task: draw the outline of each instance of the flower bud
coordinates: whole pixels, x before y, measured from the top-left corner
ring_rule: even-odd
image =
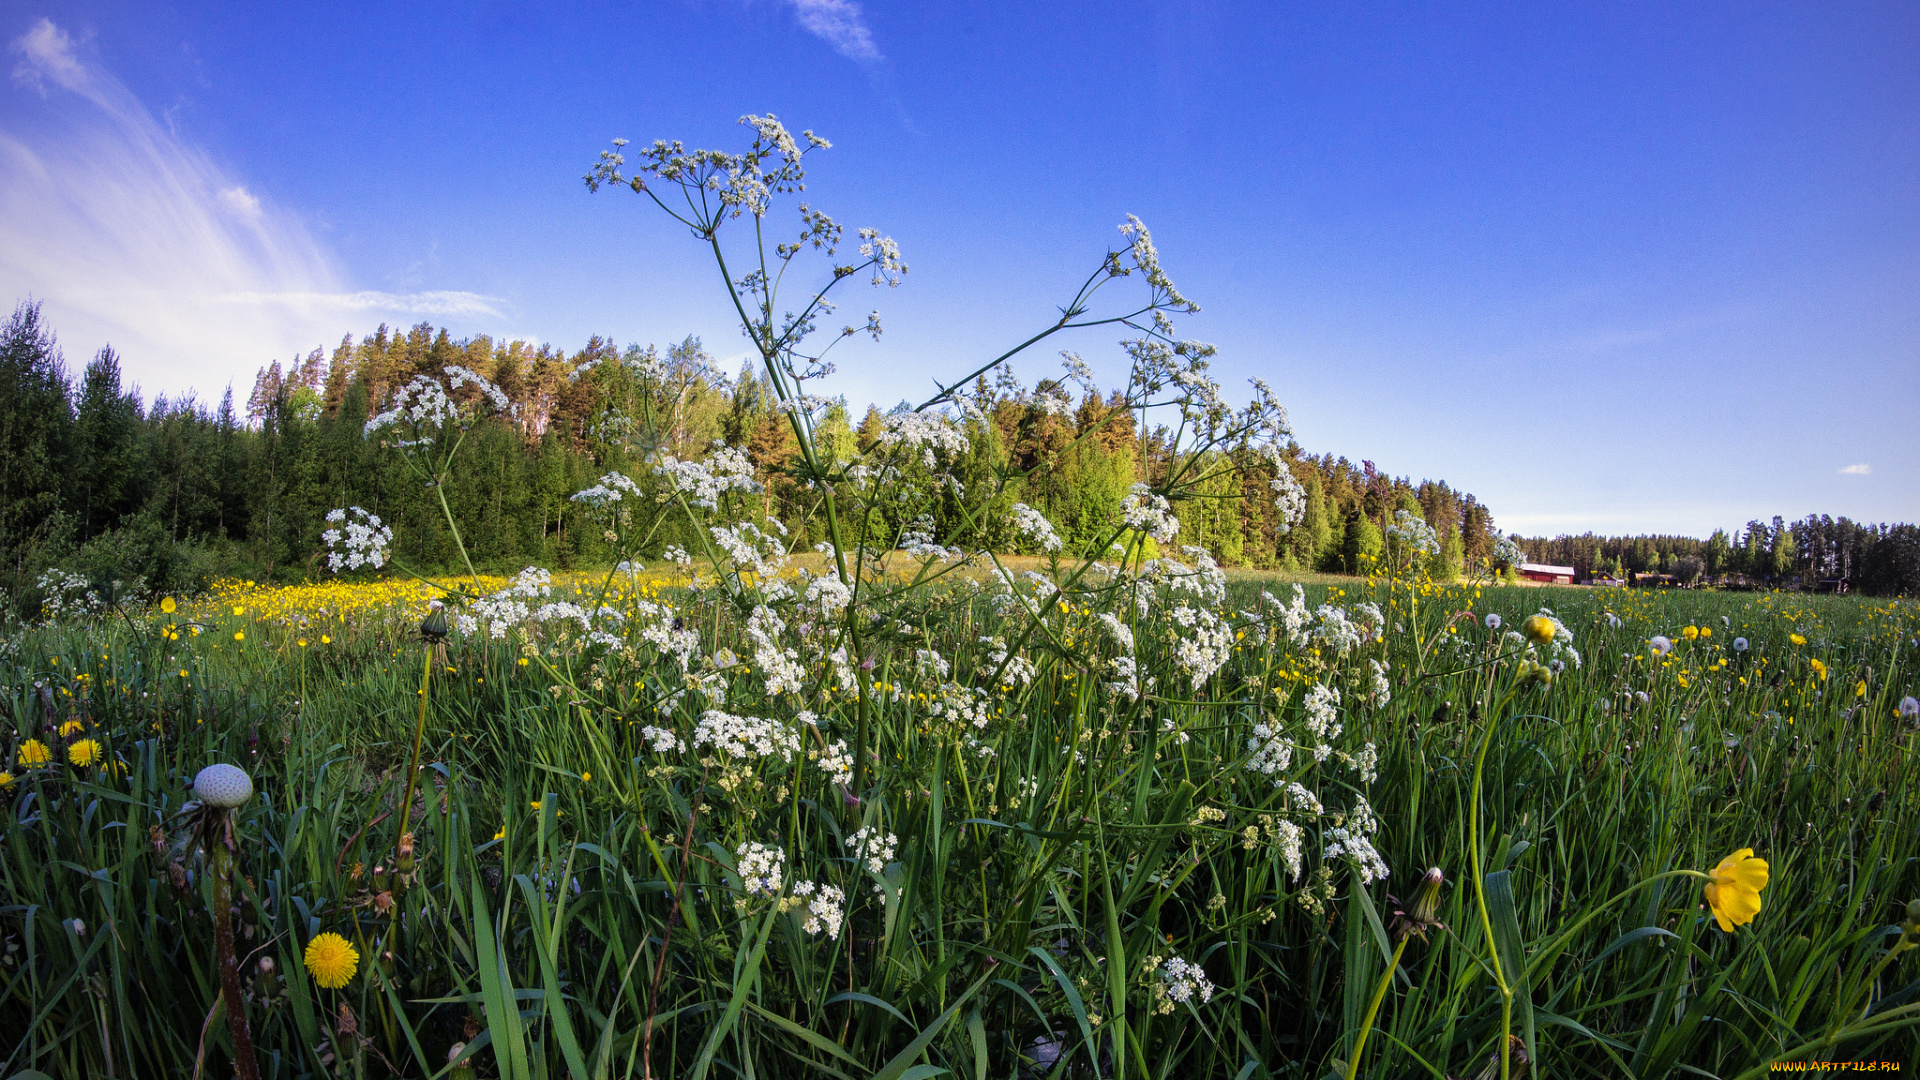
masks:
[[[1535,614],[1527,619],[1523,624],[1522,630],[1526,637],[1540,644],[1550,643],[1554,640],[1556,629],[1552,620],[1543,614]]]
[[[437,641],[447,637],[448,627],[444,606],[439,600],[430,603],[430,612],[420,625],[419,630],[422,637],[430,641]]]
[[[1444,873],[1439,867],[1432,867],[1423,877],[1416,893],[1412,918],[1426,924],[1435,925],[1439,902],[1441,888],[1444,883]]]

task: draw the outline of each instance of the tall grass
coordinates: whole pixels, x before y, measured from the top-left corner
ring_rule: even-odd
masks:
[[[31,630],[0,669],[14,738],[47,742],[57,763],[13,770],[0,827],[0,1075],[178,1076],[229,1069],[212,955],[211,884],[178,816],[194,771],[216,759],[244,765],[261,793],[238,813],[237,941],[263,1075],[714,1076],[1261,1076],[1342,1074],[1395,942],[1393,909],[1430,865],[1446,872],[1437,928],[1405,948],[1356,1071],[1367,1077],[1495,1074],[1503,1004],[1476,904],[1468,833],[1476,751],[1487,740],[1478,839],[1517,1049],[1507,1067],[1561,1076],[1741,1076],[1774,1059],[1912,1061],[1920,971],[1896,956],[1906,901],[1920,896],[1912,727],[1895,714],[1914,684],[1916,605],[1835,598],[1350,583],[1311,589],[1311,602],[1377,602],[1395,627],[1335,663],[1248,619],[1229,665],[1190,693],[1172,669],[1160,628],[1140,626],[1142,667],[1159,677],[1160,699],[1119,704],[1070,643],[1095,631],[1069,616],[1028,686],[1002,691],[983,730],[932,714],[940,680],[913,673],[909,652],[874,670],[873,785],[856,801],[814,762],[655,752],[641,732],[649,724],[689,734],[706,702],[696,695],[661,715],[643,705],[677,667],[561,643],[452,641],[435,657],[412,872],[393,862],[423,654],[408,603],[328,623],[328,643],[290,614],[234,616],[232,606]],[[1343,709],[1342,755],[1378,748],[1377,778],[1367,783],[1338,756],[1294,770],[1329,806],[1314,818],[1245,766],[1252,721],[1296,713],[1305,684],[1365,672],[1372,658],[1390,663],[1391,701]],[[1288,816],[1323,837],[1364,794],[1391,877],[1364,888],[1342,859],[1289,871],[1274,830]],[[783,846],[787,881],[838,885],[848,899],[837,937],[805,930],[806,907],[748,896],[733,863],[748,840]],[[1760,917],[1731,935],[1715,927],[1696,880],[1656,875],[1711,866],[1735,848],[1753,847],[1773,868]],[[1483,616],[1517,622],[1545,602],[1573,632],[1584,663],[1525,686],[1511,645]],[[925,642],[968,671],[996,616],[968,602],[924,628]],[[345,989],[321,990],[303,967],[304,944],[325,929],[356,942],[363,961]],[[1197,962],[1217,991],[1176,1004],[1154,992],[1170,957]],[[686,604],[706,654],[739,642],[729,611]],[[846,845],[863,825],[899,838],[874,873]],[[787,720],[735,670],[726,708]],[[65,765],[64,746],[84,737],[106,744],[113,767]],[[1239,581],[1226,608],[1260,612],[1259,582]],[[1656,633],[1677,641],[1665,659],[1646,648]],[[828,739],[798,726],[815,755]]]

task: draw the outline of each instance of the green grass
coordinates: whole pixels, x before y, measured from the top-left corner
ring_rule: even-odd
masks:
[[[1164,619],[1136,623],[1141,664],[1163,697],[1131,705],[1102,692],[1091,664],[1111,650],[1083,612],[1054,623],[1031,686],[995,693],[984,730],[931,715],[941,680],[912,674],[913,649],[935,646],[967,683],[997,622],[983,601],[937,607],[879,663],[873,785],[856,805],[810,760],[733,765],[712,753],[654,753],[640,733],[652,724],[689,736],[707,703],[697,692],[662,712],[648,704],[684,684],[677,666],[640,645],[628,657],[568,640],[451,643],[435,667],[410,882],[393,863],[423,656],[408,616],[361,613],[321,648],[296,624],[207,615],[202,636],[163,641],[158,613],[25,631],[0,668],[14,751],[30,736],[63,750],[59,725],[77,719],[125,768],[17,768],[0,805],[0,1076],[180,1076],[231,1071],[212,958],[211,882],[178,813],[198,767],[227,760],[251,771],[259,794],[238,813],[237,942],[263,1076],[446,1075],[452,1045],[484,1076],[1232,1077],[1341,1075],[1392,944],[1392,909],[1430,865],[1446,873],[1437,929],[1407,946],[1358,1071],[1373,1077],[1477,1076],[1494,1054],[1502,1012],[1475,898],[1468,831],[1476,752],[1489,734],[1479,817],[1493,922],[1516,990],[1511,1024],[1540,1071],[1564,1077],[1736,1076],[1842,1029],[1861,1032],[1810,1059],[1914,1062],[1920,968],[1904,956],[1877,970],[1920,886],[1914,731],[1895,711],[1916,688],[1916,604],[1835,597],[1539,588],[1403,587],[1313,578],[1309,603],[1377,601],[1387,615],[1386,640],[1334,658],[1250,627],[1225,668],[1194,690],[1176,673]],[[1291,815],[1307,829],[1307,866],[1295,880],[1274,838],[1285,793],[1245,768],[1251,724],[1278,716],[1297,728],[1305,686],[1316,679],[1342,687],[1341,733],[1327,762],[1300,751],[1284,776],[1319,794],[1326,816]],[[783,847],[786,880],[842,887],[849,917],[837,938],[805,931],[802,912],[746,895],[732,864],[747,840]],[[1773,867],[1759,918],[1730,936],[1716,927],[1690,877],[1634,887],[1668,870],[1703,869],[1748,846]],[[1486,613],[1515,625],[1545,603],[1573,630],[1584,664],[1529,687]],[[1391,877],[1363,889],[1347,861],[1316,862],[1322,843],[1364,794]],[[357,943],[363,962],[345,989],[320,989],[302,968],[302,948],[324,929]],[[1201,964],[1217,990],[1161,1012],[1146,966],[1173,955]],[[849,702],[828,677],[807,691],[822,730],[796,728],[808,753],[849,736]],[[725,710],[792,722],[800,699],[766,700],[759,672],[728,676]],[[740,643],[737,613],[679,600],[706,653]],[[865,825],[897,835],[896,855],[875,874],[849,856],[845,839]],[[1288,599],[1291,583],[1236,575],[1223,613],[1256,609],[1262,587]],[[1371,659],[1390,662],[1391,701],[1367,703]],[[1371,783],[1340,762],[1370,742],[1379,755]],[[1678,641],[1664,662],[1645,647],[1655,633]]]

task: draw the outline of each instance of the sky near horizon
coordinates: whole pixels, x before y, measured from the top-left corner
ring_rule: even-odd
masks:
[[[888,4],[850,0],[679,0],[621,5],[121,3],[0,1],[0,300],[39,299],[74,371],[107,342],[146,395],[246,393],[256,370],[388,322],[580,348],[591,335],[662,346],[694,333],[733,371],[745,345],[700,245],[629,191],[588,193],[580,178],[613,137],[743,150],[742,114],[771,112],[836,144],[810,159],[807,198],[849,226],[870,225],[897,239],[911,270],[900,289],[847,293],[843,317],[879,309],[887,333],[836,349],[840,372],[822,389],[858,404],[926,398],[935,378],[966,372],[1047,324],[1135,213],[1151,227],[1166,271],[1203,308],[1179,332],[1220,346],[1214,370],[1231,395],[1259,376],[1287,403],[1300,444],[1475,493],[1506,531],[1698,534],[1776,515],[1920,520],[1920,4],[1667,4],[1575,5],[1234,3]],[[1109,386],[1125,377],[1116,333],[1094,331],[1035,350],[1015,365],[1026,384],[1058,372],[1056,349],[1074,348]]]

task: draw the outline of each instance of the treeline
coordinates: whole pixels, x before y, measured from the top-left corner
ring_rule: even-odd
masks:
[[[1905,523],[1870,525],[1824,515],[1813,515],[1791,523],[1776,515],[1770,523],[1755,520],[1733,533],[1718,529],[1705,540],[1682,536],[1605,537],[1591,534],[1517,540],[1530,561],[1574,567],[1581,578],[1608,576],[1621,579],[1643,574],[1668,575],[1681,584],[1711,582],[1738,585],[1854,591],[1878,595],[1920,595],[1920,526]]]
[[[783,520],[801,548],[815,542],[811,494],[795,472],[797,441],[763,374],[748,368],[732,378],[715,370],[696,338],[659,351],[593,339],[575,353],[480,337],[458,339],[425,323],[400,332],[388,328],[260,371],[243,405],[229,389],[216,403],[185,396],[147,401],[124,381],[115,352],[103,348],[74,379],[37,304],[19,305],[0,333],[0,588],[22,613],[33,610],[37,577],[50,567],[80,573],[102,590],[190,591],[223,574],[284,581],[321,574],[323,517],[335,507],[358,505],[382,516],[396,531],[395,554],[412,567],[442,569],[458,561],[437,500],[395,450],[363,435],[364,426],[411,378],[462,365],[496,383],[514,408],[468,430],[445,492],[470,554],[483,568],[510,572],[532,563],[561,569],[605,562],[605,542],[570,496],[615,469],[645,480],[642,463],[655,451],[699,458],[715,439],[746,450],[766,488],[764,512]],[[1083,392],[1076,409],[1060,413],[1058,385],[1044,381],[1030,391],[1006,378],[974,385],[969,454],[955,469],[962,485],[923,504],[882,508],[890,528],[928,517],[941,543],[1018,551],[1007,510],[1019,500],[1044,511],[1076,552],[1098,542],[1133,482],[1162,477],[1174,449],[1167,429],[1142,430],[1117,395]],[[1352,572],[1383,551],[1382,532],[1400,509],[1421,515],[1443,539],[1434,567],[1444,572],[1491,553],[1493,517],[1474,497],[1442,483],[1389,476],[1372,465],[1289,450],[1283,461],[1307,491],[1304,519],[1288,534],[1280,533],[1269,486],[1273,467],[1245,448],[1227,448],[1241,470],[1220,470],[1200,497],[1182,504],[1182,543],[1203,545],[1225,565]],[[843,400],[830,406],[818,427],[821,442],[838,460],[851,460],[878,438],[884,413],[871,405],[855,420]],[[655,549],[683,539],[665,525],[654,534]]]

